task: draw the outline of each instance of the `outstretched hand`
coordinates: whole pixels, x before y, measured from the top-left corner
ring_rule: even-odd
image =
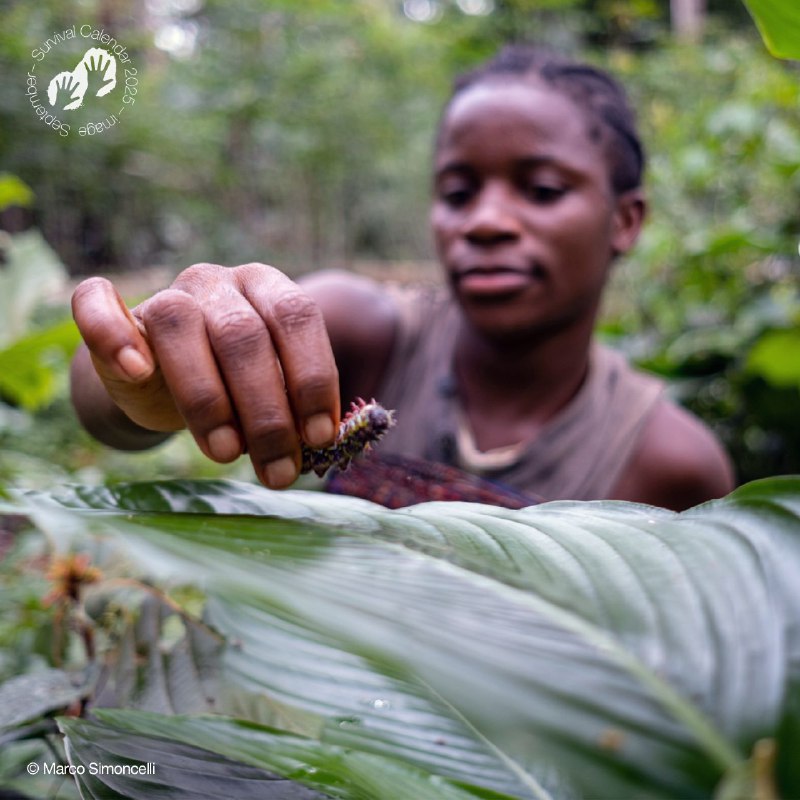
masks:
[[[89,59],[85,65],[85,69],[87,77],[87,89],[86,94],[93,97],[98,95],[108,84],[113,82],[114,78],[107,78],[109,68],[111,64],[111,58],[97,55]]]
[[[315,302],[296,284],[272,267],[256,263],[232,268],[200,263],[182,272],[171,286],[129,311],[111,282],[95,277],[80,283],[73,296],[73,312],[97,373],[110,397],[129,419],[150,431],[173,431],[188,427],[203,452],[215,461],[229,462],[247,450],[259,478],[272,489],[286,487],[296,479],[300,466],[300,441],[315,447],[332,443],[340,414],[338,375],[323,316]]]
[[[80,89],[78,81],[70,74],[62,76],[60,80],[56,82],[56,93],[54,106],[61,110],[65,110],[67,106],[79,98],[80,94]]]

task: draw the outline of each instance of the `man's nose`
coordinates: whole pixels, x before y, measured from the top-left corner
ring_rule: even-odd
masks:
[[[471,243],[484,246],[512,241],[520,236],[521,226],[514,207],[515,205],[509,191],[505,188],[488,184],[479,193],[464,223],[462,233]]]

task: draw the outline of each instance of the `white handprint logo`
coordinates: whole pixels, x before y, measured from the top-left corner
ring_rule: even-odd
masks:
[[[50,105],[60,110],[66,111],[73,110],[82,106],[85,98],[101,97],[111,92],[117,84],[116,77],[117,66],[115,57],[102,48],[91,48],[86,51],[78,64],[72,72],[59,72],[49,83],[47,92]]]

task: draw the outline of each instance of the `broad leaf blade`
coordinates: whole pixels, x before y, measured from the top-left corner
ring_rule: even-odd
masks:
[[[341,526],[354,525],[366,530],[376,529],[375,512],[381,508],[361,499],[341,496],[334,500],[328,495],[313,491],[270,492],[257,485],[221,479],[204,481],[186,480],[167,480],[107,486],[67,486],[54,491],[50,498],[59,506],[76,509],[118,512],[140,512],[269,516],[289,520],[311,521]]]
[[[314,788],[342,800],[446,800],[503,799],[499,795],[460,787],[393,760],[359,753],[220,717],[168,717],[140,712],[106,711],[99,714],[101,721],[61,720],[72,763],[87,765],[92,761],[108,765],[123,765],[135,762],[155,765],[155,774],[142,779],[101,776],[89,782],[86,775],[80,778],[89,787],[109,786],[124,796],[137,800],[156,796],[189,797],[274,798],[278,800],[303,800],[322,797]],[[170,786],[172,793],[160,794]]]
[[[67,754],[84,797],[108,800],[112,798],[128,798],[132,800],[150,800],[157,797],[173,800],[195,800],[225,797],[241,800],[261,800],[266,797],[278,800],[316,800],[325,796],[247,763],[242,763],[185,742],[160,737],[151,733],[139,734],[105,724],[76,719],[62,719],[59,726],[66,735]]]
[[[407,676],[384,675],[363,658],[336,646],[335,642],[267,609],[216,599],[209,606],[209,621],[236,644],[225,651],[225,674],[251,692],[320,716],[329,721],[316,732],[323,741],[406,760],[425,769],[468,783],[480,783],[517,796],[528,796],[528,789],[511,772],[498,755],[425,687]]]
[[[93,668],[72,672],[54,668],[11,678],[0,685],[0,731],[34,720],[44,715],[63,710],[88,696],[92,691],[97,679],[97,671]]]
[[[3,327],[0,331],[0,348],[5,347],[16,338],[23,335],[28,326],[32,312],[50,293],[61,288],[69,277],[66,268],[38,230],[31,229],[14,235],[5,240],[4,251],[5,262],[0,274],[0,317],[3,321]]]
[[[770,52],[777,57],[789,59],[800,59],[800,5],[794,0],[743,0],[746,6],[752,15],[761,34]]]
[[[555,503],[515,512],[461,504],[429,504],[394,512],[345,499],[246,488],[246,516],[258,506],[273,518],[195,514],[113,513],[115,499],[108,494],[95,515],[77,492],[62,499],[107,531],[119,531],[148,568],[169,568],[180,580],[197,579],[227,602],[285,617],[397,678],[421,684],[506,759],[512,771],[551,759],[593,796],[615,797],[648,788],[651,797],[708,795],[719,778],[750,753],[754,739],[773,731],[780,717],[785,684],[798,669],[798,594],[796,572],[800,562],[797,503],[800,488],[797,480],[757,487],[679,516],[625,503]],[[225,490],[217,484],[209,494],[201,483],[181,487],[196,502],[219,502]],[[234,513],[243,499],[237,496],[224,510]],[[242,646],[258,646],[256,634]],[[136,486],[123,491],[138,498]]]
[[[5,398],[13,401],[29,411],[40,409],[52,400],[58,388],[58,382],[70,357],[80,342],[80,335],[73,321],[66,320],[42,330],[27,334],[0,351],[0,391]]]

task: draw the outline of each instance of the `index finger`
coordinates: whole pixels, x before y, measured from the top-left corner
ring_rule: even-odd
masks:
[[[277,270],[269,272],[267,279],[257,265],[247,265],[238,271],[242,292],[266,323],[279,358],[291,407],[299,430],[304,441],[311,446],[318,447],[330,444],[335,438],[340,416],[340,399],[338,371],[322,313],[315,301],[299,286]]]

